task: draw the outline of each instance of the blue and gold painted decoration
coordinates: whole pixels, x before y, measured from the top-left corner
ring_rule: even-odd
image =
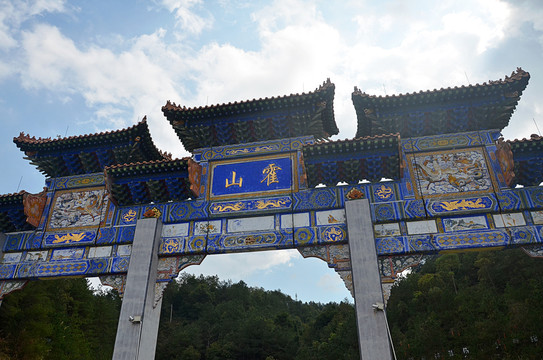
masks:
[[[117,228],[117,234],[116,243],[121,244],[132,243],[134,238],[136,226],[121,226]]]
[[[527,201],[527,205],[529,209],[539,209],[543,208],[543,188],[541,187],[529,187],[531,188],[526,188],[522,189]]]
[[[114,273],[120,273],[127,272],[130,260],[130,257],[116,257],[112,259],[111,272]]]
[[[514,191],[506,190],[508,191],[502,191],[495,194],[498,200],[499,206],[502,211],[512,211],[519,210],[523,207],[521,198],[518,192]]]
[[[119,211],[119,225],[131,225],[136,224],[136,222],[138,218],[138,208],[124,208]]]
[[[118,228],[112,227],[108,227],[106,228],[100,228],[97,235],[96,242],[97,245],[113,244],[115,242],[116,238],[116,229]]]
[[[396,200],[396,196],[395,195],[396,191],[393,183],[383,183],[375,185],[372,187],[373,193],[373,198],[374,202],[386,202]]]
[[[458,199],[451,198],[446,200],[438,199],[431,199],[426,201],[426,208],[430,215],[437,216],[447,214],[451,214],[471,212],[478,212],[499,211],[498,204],[494,194],[490,194],[485,196],[473,197],[469,197]]]
[[[313,189],[310,189],[293,193],[292,195],[294,199],[294,211],[312,210],[333,208],[338,207],[338,201],[337,188],[317,188]]]
[[[87,269],[86,275],[92,275],[103,274],[107,272],[111,259],[105,258],[95,258],[97,259],[93,259],[87,260],[89,265]]]
[[[511,234],[511,244],[515,245],[526,244],[530,244],[538,242],[542,242],[538,235],[537,228],[529,226],[521,226],[519,227],[513,227],[508,229]]]
[[[272,194],[285,193],[293,191],[297,191],[297,185],[294,180],[293,175],[296,169],[295,164],[290,154],[276,156],[264,157],[257,157],[259,158],[217,162],[211,164],[211,178],[210,187],[208,195],[208,199],[227,198],[234,198],[251,196],[263,194]]]
[[[61,246],[72,245],[89,244],[93,244],[95,240],[96,236],[96,231],[76,231],[72,232],[52,233],[46,233],[43,240],[43,247]]]
[[[404,139],[402,141],[402,147],[403,151],[408,152],[427,151],[476,146],[483,145],[490,145],[494,144],[494,138],[497,132],[499,138],[499,132],[494,131],[469,132],[452,134],[446,134],[435,136],[428,136]]]
[[[38,277],[61,276],[66,276],[81,275],[86,274],[89,267],[89,261],[71,261],[69,262],[55,262],[37,263],[34,269],[34,275],[32,276]]]
[[[50,187],[55,190],[60,190],[78,188],[96,186],[100,186],[105,184],[105,178],[103,173],[96,173],[94,174],[89,174],[73,176],[65,177],[61,177],[53,179]]]
[[[14,276],[17,266],[16,264],[0,264],[0,279],[12,279]]]
[[[258,155],[263,155],[271,153],[284,152],[288,152],[301,149],[304,144],[311,144],[315,142],[313,136],[307,136],[305,137],[301,137],[249,144],[224,146],[195,150],[194,155],[195,161],[200,161],[219,160],[227,158],[242,157]]]
[[[171,238],[163,238],[160,245],[159,250],[159,254],[165,254],[163,255],[172,254],[176,254],[181,253],[184,251],[184,247],[185,237],[173,237]]]
[[[299,246],[304,246],[313,245],[317,244],[318,237],[317,234],[317,227],[301,227],[294,229],[293,238],[294,246],[298,247]]]
[[[402,254],[407,252],[407,249],[404,243],[404,237],[399,236],[397,237],[382,237],[376,239],[376,248],[378,255],[391,254]]]
[[[42,242],[43,241],[44,233],[42,232],[32,232],[26,234],[23,249],[28,250],[37,250],[41,248]]]
[[[208,204],[206,201],[184,201],[176,203],[170,204],[166,207],[165,223],[174,223],[184,221],[199,219],[206,219],[209,215],[207,210]]]
[[[252,233],[248,234],[244,233],[231,234],[218,236],[208,239],[207,250],[208,253],[224,253],[231,252],[270,249],[276,249],[292,247],[292,237],[289,242],[285,242],[286,239],[281,232],[266,232],[264,233]]]
[[[210,234],[206,235],[198,235],[189,237],[185,239],[184,254],[197,254],[205,252],[207,243],[210,239],[214,240],[221,235],[219,234]]]
[[[405,236],[406,241],[410,252],[431,252],[436,250],[433,241],[432,236],[427,234],[422,234],[420,235]]]
[[[398,203],[394,202],[388,203],[377,203],[373,204],[372,208],[373,216],[374,221],[379,222],[393,221],[401,218],[398,207]]]
[[[339,224],[331,226],[318,226],[319,234],[319,243],[325,244],[334,243],[341,243],[347,241],[347,234],[346,225],[342,224]]]
[[[424,218],[427,216],[426,211],[423,200],[405,200],[407,201],[403,202],[404,206],[404,211],[406,220],[407,219],[419,219]]]
[[[442,250],[453,250],[466,248],[496,247],[509,245],[510,237],[508,232],[504,230],[481,230],[476,232],[448,233],[450,234],[438,234],[434,235],[434,243],[437,249]]]
[[[6,239],[4,245],[3,251],[7,252],[12,251],[17,251],[22,249],[26,233],[14,233],[12,234],[8,234],[6,235]]]
[[[238,213],[256,211],[263,211],[284,210],[292,208],[292,200],[290,196],[282,196],[280,197],[275,197],[262,199],[244,200],[220,202],[212,203],[209,208],[210,215],[219,215],[233,213]]]

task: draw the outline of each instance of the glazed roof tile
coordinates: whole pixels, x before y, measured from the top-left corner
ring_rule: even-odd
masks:
[[[371,95],[364,93],[356,87],[351,97],[357,113],[358,123],[357,137],[389,132],[400,132],[404,138],[411,137],[468,131],[483,130],[495,128],[503,129],[507,124],[530,78],[530,74],[520,68],[502,80],[491,81],[480,84],[402,94],[382,96]]]
[[[182,107],[169,101],[161,108],[164,114],[173,127],[184,146],[186,150],[191,151],[197,148],[237,144],[309,135],[313,135],[317,138],[326,138],[339,132],[334,119],[333,104],[335,86],[329,79],[313,92],[257,99],[192,108]]]
[[[0,204],[4,204],[17,202],[22,201],[23,198],[25,194],[27,194],[28,193],[24,190],[21,191],[17,193],[12,193],[0,195]]]
[[[122,206],[140,204],[158,203],[172,201],[181,201],[191,197],[196,198],[199,193],[199,184],[201,169],[190,157],[181,159],[148,161],[125,164],[119,164],[106,167],[104,171],[106,175],[106,183],[111,199],[114,203]]]
[[[399,179],[401,175],[401,154],[400,147],[401,143],[399,134],[387,134],[353,139],[349,140],[322,141],[309,145],[303,145],[303,156],[307,177],[308,185],[312,187],[322,183],[334,187],[337,183],[344,182],[356,185],[360,180],[379,181],[383,178]]]
[[[505,76],[503,80],[490,80],[481,84],[457,86],[430,90],[421,90],[417,92],[395,94],[382,96],[380,95],[372,95],[362,92],[357,86],[352,94],[360,97],[373,99],[382,103],[394,104],[400,101],[409,101],[430,102],[444,98],[462,98],[471,96],[468,91],[477,91],[479,92],[496,88],[502,88],[505,86],[513,85],[517,91],[523,91],[525,88],[530,78],[530,74],[518,67],[510,76]]]
[[[25,154],[32,164],[37,166],[41,172],[50,177],[67,176],[98,172],[103,171],[104,167],[129,161],[140,161],[170,159],[171,155],[160,151],[155,146],[150,135],[146,119],[145,117],[141,122],[131,127],[119,130],[54,139],[50,138],[36,138],[22,133],[17,137],[13,141]]]

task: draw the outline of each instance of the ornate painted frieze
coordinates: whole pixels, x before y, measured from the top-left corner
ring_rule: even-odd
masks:
[[[105,178],[103,173],[98,173],[94,174],[89,174],[73,176],[65,177],[59,177],[52,180],[51,188],[54,190],[59,190],[72,189],[86,187],[92,187],[101,186],[105,185]]]
[[[316,210],[321,209],[334,208],[338,207],[338,197],[337,188],[318,188],[314,189],[310,189],[293,193],[294,202],[293,211]]]
[[[43,246],[46,247],[87,244],[94,244],[96,237],[96,231],[75,231],[72,232],[46,233],[43,239]]]
[[[499,132],[495,131],[482,131],[480,132],[471,132],[452,134],[437,135],[402,139],[402,149],[406,152],[411,152],[426,151],[446,149],[470,147],[484,145],[493,145],[495,137],[499,136]]]
[[[105,188],[91,188],[93,189],[59,191],[55,193],[51,210],[49,215],[47,229],[51,231],[58,231],[70,229],[86,229],[98,227],[105,217],[105,213],[107,209],[107,198]]]
[[[294,138],[273,141],[256,143],[252,144],[234,145],[217,147],[195,150],[194,155],[196,161],[200,161],[221,160],[226,158],[243,157],[258,155],[263,155],[280,152],[289,152],[301,149],[304,144],[310,144],[314,143],[314,139],[311,135],[306,137]]]
[[[219,215],[236,213],[257,212],[268,212],[272,210],[284,210],[292,208],[292,198],[289,196],[282,196],[280,197],[276,197],[259,199],[213,202],[209,207],[209,213],[212,215]]]
[[[209,237],[206,249],[208,253],[219,253],[247,251],[270,249],[274,249],[291,248],[293,245],[291,236],[285,236],[286,234],[282,232],[270,232],[268,233],[253,233],[249,234],[243,233],[213,237],[214,238]]]
[[[499,230],[482,230],[475,232],[468,232],[445,234],[436,234],[434,237],[435,246],[440,250],[457,250],[465,248],[499,247],[508,245],[511,238],[507,231]]]
[[[480,194],[490,192],[494,190],[494,181],[492,175],[488,170],[488,166],[483,149],[467,149],[463,150],[453,150],[439,151],[428,153],[422,153],[408,154],[407,159],[410,170],[414,176],[412,181],[415,186],[415,193],[417,198],[426,197],[436,197],[451,194],[463,193],[464,194]]]
[[[471,212],[498,212],[499,208],[498,203],[494,194],[487,195],[474,197],[468,197],[459,199],[449,198],[447,200],[437,199],[432,199],[426,200],[426,208],[429,214],[435,216],[441,216],[447,214],[455,214]]]

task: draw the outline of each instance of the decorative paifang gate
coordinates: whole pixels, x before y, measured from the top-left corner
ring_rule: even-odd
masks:
[[[145,120],[130,128],[112,132],[57,139],[38,139],[22,134],[13,141],[47,178],[45,191],[40,194],[17,193],[0,196],[0,298],[24,285],[27,280],[72,276],[99,276],[102,282],[125,293],[118,332],[115,358],[131,358],[128,352],[120,353],[122,347],[147,348],[147,359],[154,354],[154,340],[146,344],[131,339],[137,326],[156,338],[162,293],[166,285],[187,266],[200,264],[207,255],[274,249],[298,249],[303,256],[320,258],[337,271],[355,298],[359,324],[372,317],[382,325],[385,317],[377,317],[365,302],[382,300],[378,271],[383,284],[392,282],[400,271],[419,263],[424,254],[492,247],[523,246],[536,257],[543,252],[543,189],[537,186],[543,179],[543,139],[535,136],[528,140],[502,141],[500,131],[506,126],[529,79],[529,74],[519,69],[507,78],[481,85],[385,97],[368,96],[356,89],[352,96],[358,119],[358,133],[353,140],[331,141],[326,138],[338,133],[333,114],[334,85],[328,81],[311,93],[189,109],[168,102],[162,110],[187,150],[192,151],[192,158],[174,159],[154,147]],[[361,336],[361,350],[386,358],[387,349],[372,349]],[[138,286],[137,279],[143,268],[153,269]],[[377,283],[379,295],[372,294]]]

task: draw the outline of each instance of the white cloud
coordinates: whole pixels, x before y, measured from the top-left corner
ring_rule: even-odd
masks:
[[[271,271],[278,266],[288,266],[292,260],[300,257],[298,251],[294,250],[280,250],[278,251],[271,251],[210,255],[205,258],[201,265],[189,267],[184,271],[194,274],[202,274],[208,276],[213,275],[217,275],[221,278],[236,281],[242,280],[251,274],[258,272],[266,272]]]
[[[195,5],[202,4],[202,0],[162,0],[162,4],[172,13],[173,13],[177,21],[177,26],[191,35],[199,35],[204,29],[212,27],[213,19],[211,15],[206,18],[200,16],[191,10]]]
[[[164,150],[173,151],[174,156],[180,156],[182,152],[174,133],[165,120],[160,110],[168,98],[179,99],[178,90],[183,87],[174,83],[175,77],[173,71],[180,68],[175,66],[181,59],[165,47],[162,38],[165,30],[159,29],[155,34],[145,35],[133,40],[133,47],[118,54],[109,49],[92,46],[87,49],[79,49],[73,41],[62,34],[58,28],[45,24],[38,24],[33,30],[22,32],[22,46],[24,50],[24,68],[21,78],[23,86],[28,89],[41,89],[56,93],[63,97],[67,94],[77,94],[83,97],[89,107],[95,109],[95,120],[100,130],[121,128],[135,123],[147,114],[157,146]]]
[[[15,47],[17,44],[16,36],[22,23],[33,17],[47,13],[62,12],[66,11],[65,5],[65,0],[47,0],[25,1],[18,1],[0,0],[0,50],[7,50]]]
[[[317,283],[318,286],[322,291],[332,293],[343,291],[344,285],[340,279],[339,275],[336,273],[327,273],[320,277]]]

